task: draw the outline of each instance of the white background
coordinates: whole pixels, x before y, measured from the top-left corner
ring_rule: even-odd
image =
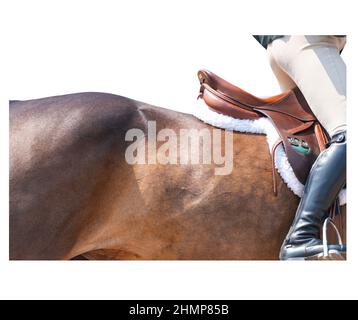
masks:
[[[8,100],[30,99],[76,92],[93,91],[114,93],[163,107],[189,112],[196,107],[195,100],[198,93],[197,69],[204,68],[211,70],[256,95],[267,96],[279,93],[279,88],[268,64],[265,51],[250,34],[349,34],[348,42],[344,54],[348,67],[350,89],[355,77],[352,57],[357,57],[355,38],[352,31],[353,15],[353,1],[302,1],[297,2],[283,1],[189,1],[77,1],[13,1],[1,1],[0,7],[1,59],[1,99],[2,141],[1,174],[0,271],[0,298],[25,298],[182,299],[321,298],[356,298],[357,278],[356,204],[354,195],[357,194],[356,172],[351,164],[349,171],[349,262],[309,263],[252,262],[75,262],[8,262]],[[355,90],[349,90],[349,119],[356,119],[357,102]],[[357,136],[355,125],[350,130],[351,146],[355,143],[351,137]],[[350,148],[350,164],[354,163],[355,146]]]

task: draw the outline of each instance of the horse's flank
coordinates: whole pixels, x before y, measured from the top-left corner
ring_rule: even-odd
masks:
[[[264,136],[234,133],[234,165],[232,175],[218,176],[214,174],[215,165],[128,165],[124,156],[127,145],[125,134],[130,128],[138,128],[146,132],[148,120],[156,121],[158,130],[168,127],[179,133],[180,129],[213,129],[190,115],[171,111],[115,95],[96,93],[83,93],[22,102],[16,101],[10,103],[10,259],[70,259],[80,255],[93,259],[277,259],[279,250],[294,215],[298,200],[280,180],[277,198],[272,194],[270,157]]]

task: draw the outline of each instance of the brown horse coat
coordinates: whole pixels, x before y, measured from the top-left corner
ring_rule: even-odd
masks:
[[[295,213],[298,201],[280,179],[277,198],[273,196],[272,190],[270,157],[264,136],[234,133],[234,169],[230,176],[214,176],[214,165],[128,165],[123,155],[129,143],[124,138],[128,129],[139,128],[146,132],[148,120],[156,120],[158,129],[170,128],[177,132],[182,128],[212,128],[192,116],[160,108],[111,94],[93,93],[82,93],[21,102],[15,101],[10,103],[10,259],[70,259],[82,255],[89,259],[277,259],[280,247]]]

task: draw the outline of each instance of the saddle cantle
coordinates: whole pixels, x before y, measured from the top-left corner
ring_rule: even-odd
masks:
[[[321,151],[325,149],[329,137],[314,115],[300,90],[297,87],[293,89],[272,97],[266,98],[258,98],[233,85],[211,72],[206,70],[200,70],[197,75],[201,84],[199,98],[203,99],[208,107],[222,114],[230,116],[234,118],[253,120],[263,117],[269,118],[279,134],[280,138],[273,147],[272,154],[272,158],[274,185],[274,191],[276,195],[276,187],[274,159],[275,151],[278,145],[283,144],[289,162],[298,180],[303,184],[306,182],[308,175],[313,164]]]

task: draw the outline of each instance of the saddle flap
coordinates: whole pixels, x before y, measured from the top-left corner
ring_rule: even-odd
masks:
[[[273,124],[277,130],[283,143],[288,160],[297,178],[302,184],[305,184],[311,168],[316,159],[321,151],[319,145],[315,130],[316,122],[313,121],[309,122],[303,122],[294,118],[287,119],[285,115],[275,112],[269,110],[265,110],[264,113],[271,119]]]

